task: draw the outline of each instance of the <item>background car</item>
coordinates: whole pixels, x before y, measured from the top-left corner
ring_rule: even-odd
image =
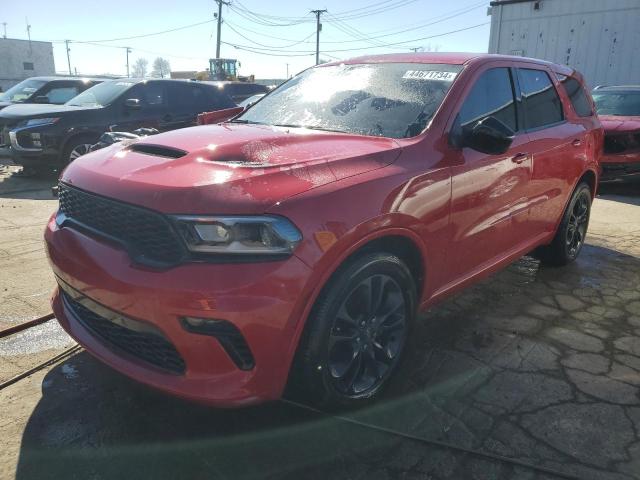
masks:
[[[604,153],[601,162],[603,171],[601,181],[640,179],[640,86],[607,86],[594,89],[593,98],[596,105],[598,115],[605,130]]]
[[[96,143],[102,134],[108,131],[131,131],[141,128],[153,128],[164,131],[195,125],[197,116],[201,112],[227,108],[237,106],[228,96],[213,85],[179,80],[149,80],[122,79],[106,81],[87,90],[61,106],[45,105],[14,105],[0,111],[1,153],[12,158],[13,162],[37,173],[63,167],[76,158],[88,152],[91,146]]]
[[[238,103],[238,106],[246,108],[252,105],[266,95],[265,93],[261,93],[252,96]]]
[[[60,177],[59,209],[50,219],[45,234],[49,258],[59,286],[52,300],[55,316],[66,331],[96,357],[133,378],[176,395],[218,406],[241,406],[280,398],[287,384],[310,401],[327,407],[360,404],[377,396],[397,369],[418,312],[533,251],[547,264],[564,265],[576,260],[583,246],[598,178],[598,159],[603,132],[595,113],[582,117],[580,99],[592,104],[579,73],[568,67],[530,59],[477,54],[407,53],[366,57],[325,64],[306,70],[230,122],[169,132],[96,151],[72,163]],[[581,94],[568,92],[575,81]]]
[[[256,94],[264,94],[269,93],[270,90],[268,86],[255,83],[236,81],[221,81],[211,82],[207,81],[202,83],[208,83],[214,85],[234,100],[237,104]]]
[[[15,85],[0,95],[0,110],[15,103],[63,104],[87,89],[105,80],[100,78],[56,77],[32,77],[21,82]]]

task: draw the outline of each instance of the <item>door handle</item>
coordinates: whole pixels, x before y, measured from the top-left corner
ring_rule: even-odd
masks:
[[[580,139],[575,139],[572,141],[572,145],[575,147],[579,147],[581,144],[582,143]]]
[[[527,159],[529,155],[526,153],[518,153],[511,157],[511,161],[517,164],[521,164],[522,163]]]

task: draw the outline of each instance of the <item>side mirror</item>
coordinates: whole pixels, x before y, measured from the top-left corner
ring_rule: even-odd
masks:
[[[512,144],[515,134],[513,130],[495,117],[490,116],[480,120],[471,126],[463,127],[460,146],[464,147],[468,147],[480,152],[493,155],[505,153]]]
[[[126,108],[135,109],[140,109],[142,105],[141,104],[140,100],[136,98],[130,98],[125,100],[124,105]]]
[[[50,103],[49,99],[47,96],[41,95],[40,96],[36,96],[33,101],[35,103],[42,104],[46,104]]]

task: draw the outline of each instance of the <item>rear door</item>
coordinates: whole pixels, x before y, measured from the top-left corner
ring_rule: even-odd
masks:
[[[542,66],[530,64],[516,69],[522,95],[524,124],[529,140],[527,150],[532,153],[532,172],[526,195],[531,201],[529,229],[532,235],[538,232],[553,232],[556,227],[572,187],[584,170],[587,141],[586,134],[588,130],[567,107],[562,101],[559,92],[560,85],[554,73]]]
[[[525,230],[528,213],[528,200],[526,196],[526,187],[531,177],[531,158],[526,147],[528,139],[520,125],[515,95],[513,73],[508,64],[498,67],[485,67],[475,78],[458,111],[451,130],[453,136],[460,129],[491,116],[501,121],[515,132],[513,143],[507,152],[497,155],[485,154],[467,147],[453,150],[450,157],[455,159],[452,168],[452,195],[451,218],[452,229],[451,262],[453,266],[450,280],[460,279],[499,260],[528,239]]]

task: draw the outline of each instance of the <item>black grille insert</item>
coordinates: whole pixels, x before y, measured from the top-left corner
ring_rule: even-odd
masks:
[[[174,374],[183,374],[185,370],[185,362],[172,344],[159,330],[152,326],[110,311],[78,293],[71,290],[68,286],[61,284],[63,298],[66,306],[71,311],[81,324],[110,349],[123,352],[161,370]]]
[[[86,229],[93,233],[104,236],[123,245],[136,262],[158,267],[164,267],[179,263],[186,257],[186,250],[179,236],[167,218],[160,213],[79,190],[61,182],[58,189],[60,218],[58,223],[66,226],[67,223]]]

